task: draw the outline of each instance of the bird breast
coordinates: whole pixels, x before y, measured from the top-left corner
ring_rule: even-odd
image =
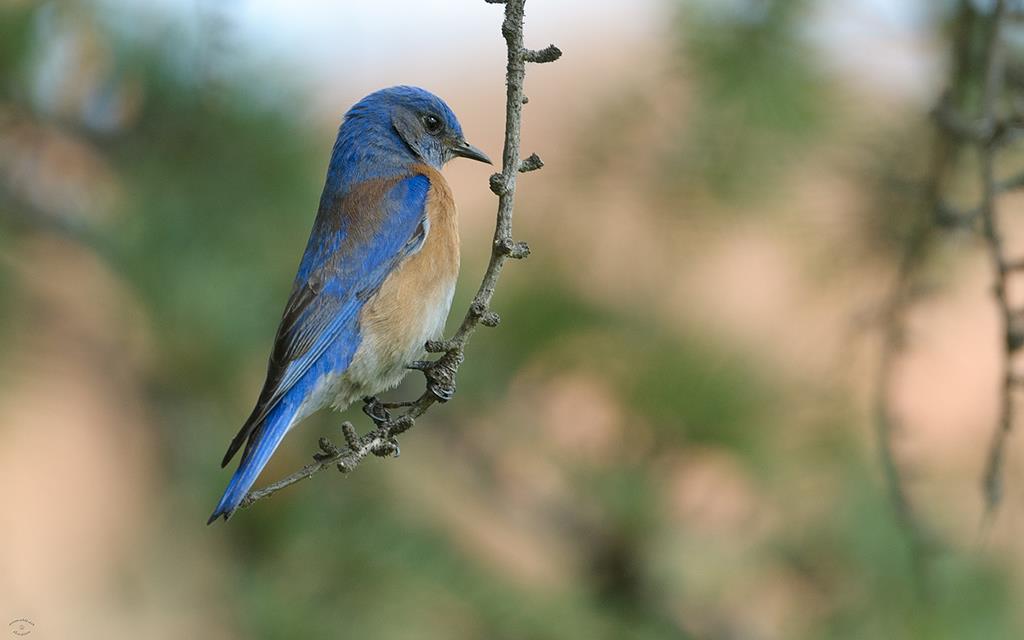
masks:
[[[423,166],[416,169],[430,179],[431,186],[426,199],[426,236],[420,249],[403,260],[385,280],[377,294],[368,300],[360,315],[361,342],[346,373],[335,403],[344,407],[360,397],[376,394],[396,386],[408,371],[407,365],[423,356],[425,342],[442,337],[454,293],[459,267],[459,241],[456,210],[450,189],[441,174],[430,167]]]

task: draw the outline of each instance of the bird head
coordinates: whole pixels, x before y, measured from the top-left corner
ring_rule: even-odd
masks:
[[[460,124],[454,113],[442,99],[424,89],[408,86],[397,86],[372,93],[353,107],[350,116],[365,117],[380,121],[388,127],[413,155],[428,165],[439,168],[455,157],[462,157],[492,164],[486,154],[466,141]]]

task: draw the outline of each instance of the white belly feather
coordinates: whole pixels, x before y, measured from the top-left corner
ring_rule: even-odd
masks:
[[[408,324],[407,331],[391,332],[384,330],[378,325],[364,331],[362,340],[349,368],[342,376],[332,404],[340,409],[365,396],[375,395],[397,386],[408,372],[408,365],[425,355],[425,342],[442,338],[447,317],[451,306],[455,285],[454,281],[450,283],[440,283],[435,292],[422,305],[415,317],[405,320]]]

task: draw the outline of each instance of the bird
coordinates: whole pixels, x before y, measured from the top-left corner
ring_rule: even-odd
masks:
[[[426,343],[442,336],[459,272],[459,239],[455,198],[440,169],[456,156],[492,164],[486,153],[466,141],[458,118],[442,99],[421,87],[395,86],[371,93],[352,106],[343,117],[330,158],[316,217],[274,340],[264,384],[252,412],[230,444],[220,466],[225,468],[244,444],[239,465],[207,523],[231,517],[289,430],[312,414],[329,406],[341,411],[360,398],[372,397],[397,385],[415,361],[423,357]]]

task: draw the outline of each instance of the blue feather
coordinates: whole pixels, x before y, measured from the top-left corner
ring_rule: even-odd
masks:
[[[223,495],[207,522],[208,525],[221,516],[228,517],[236,509],[248,492],[286,434],[298,408],[293,402],[280,402],[266,418],[261,435],[232,477]],[[305,391],[302,387],[297,386],[293,390]]]
[[[251,424],[249,441],[243,459],[208,522],[230,516],[250,489],[291,426],[304,400],[324,377],[343,372],[349,365],[360,343],[358,315],[365,303],[404,257],[415,250],[424,237],[416,232],[424,219],[429,180],[425,176],[417,174],[400,181],[377,201],[364,203],[380,215],[380,226],[364,243],[344,242],[332,251],[318,251],[316,224],[296,280],[296,291],[326,270],[322,290],[302,311],[279,341],[312,339],[304,353],[287,364],[263,410],[264,415]],[[355,235],[342,232],[341,237],[350,239]]]

